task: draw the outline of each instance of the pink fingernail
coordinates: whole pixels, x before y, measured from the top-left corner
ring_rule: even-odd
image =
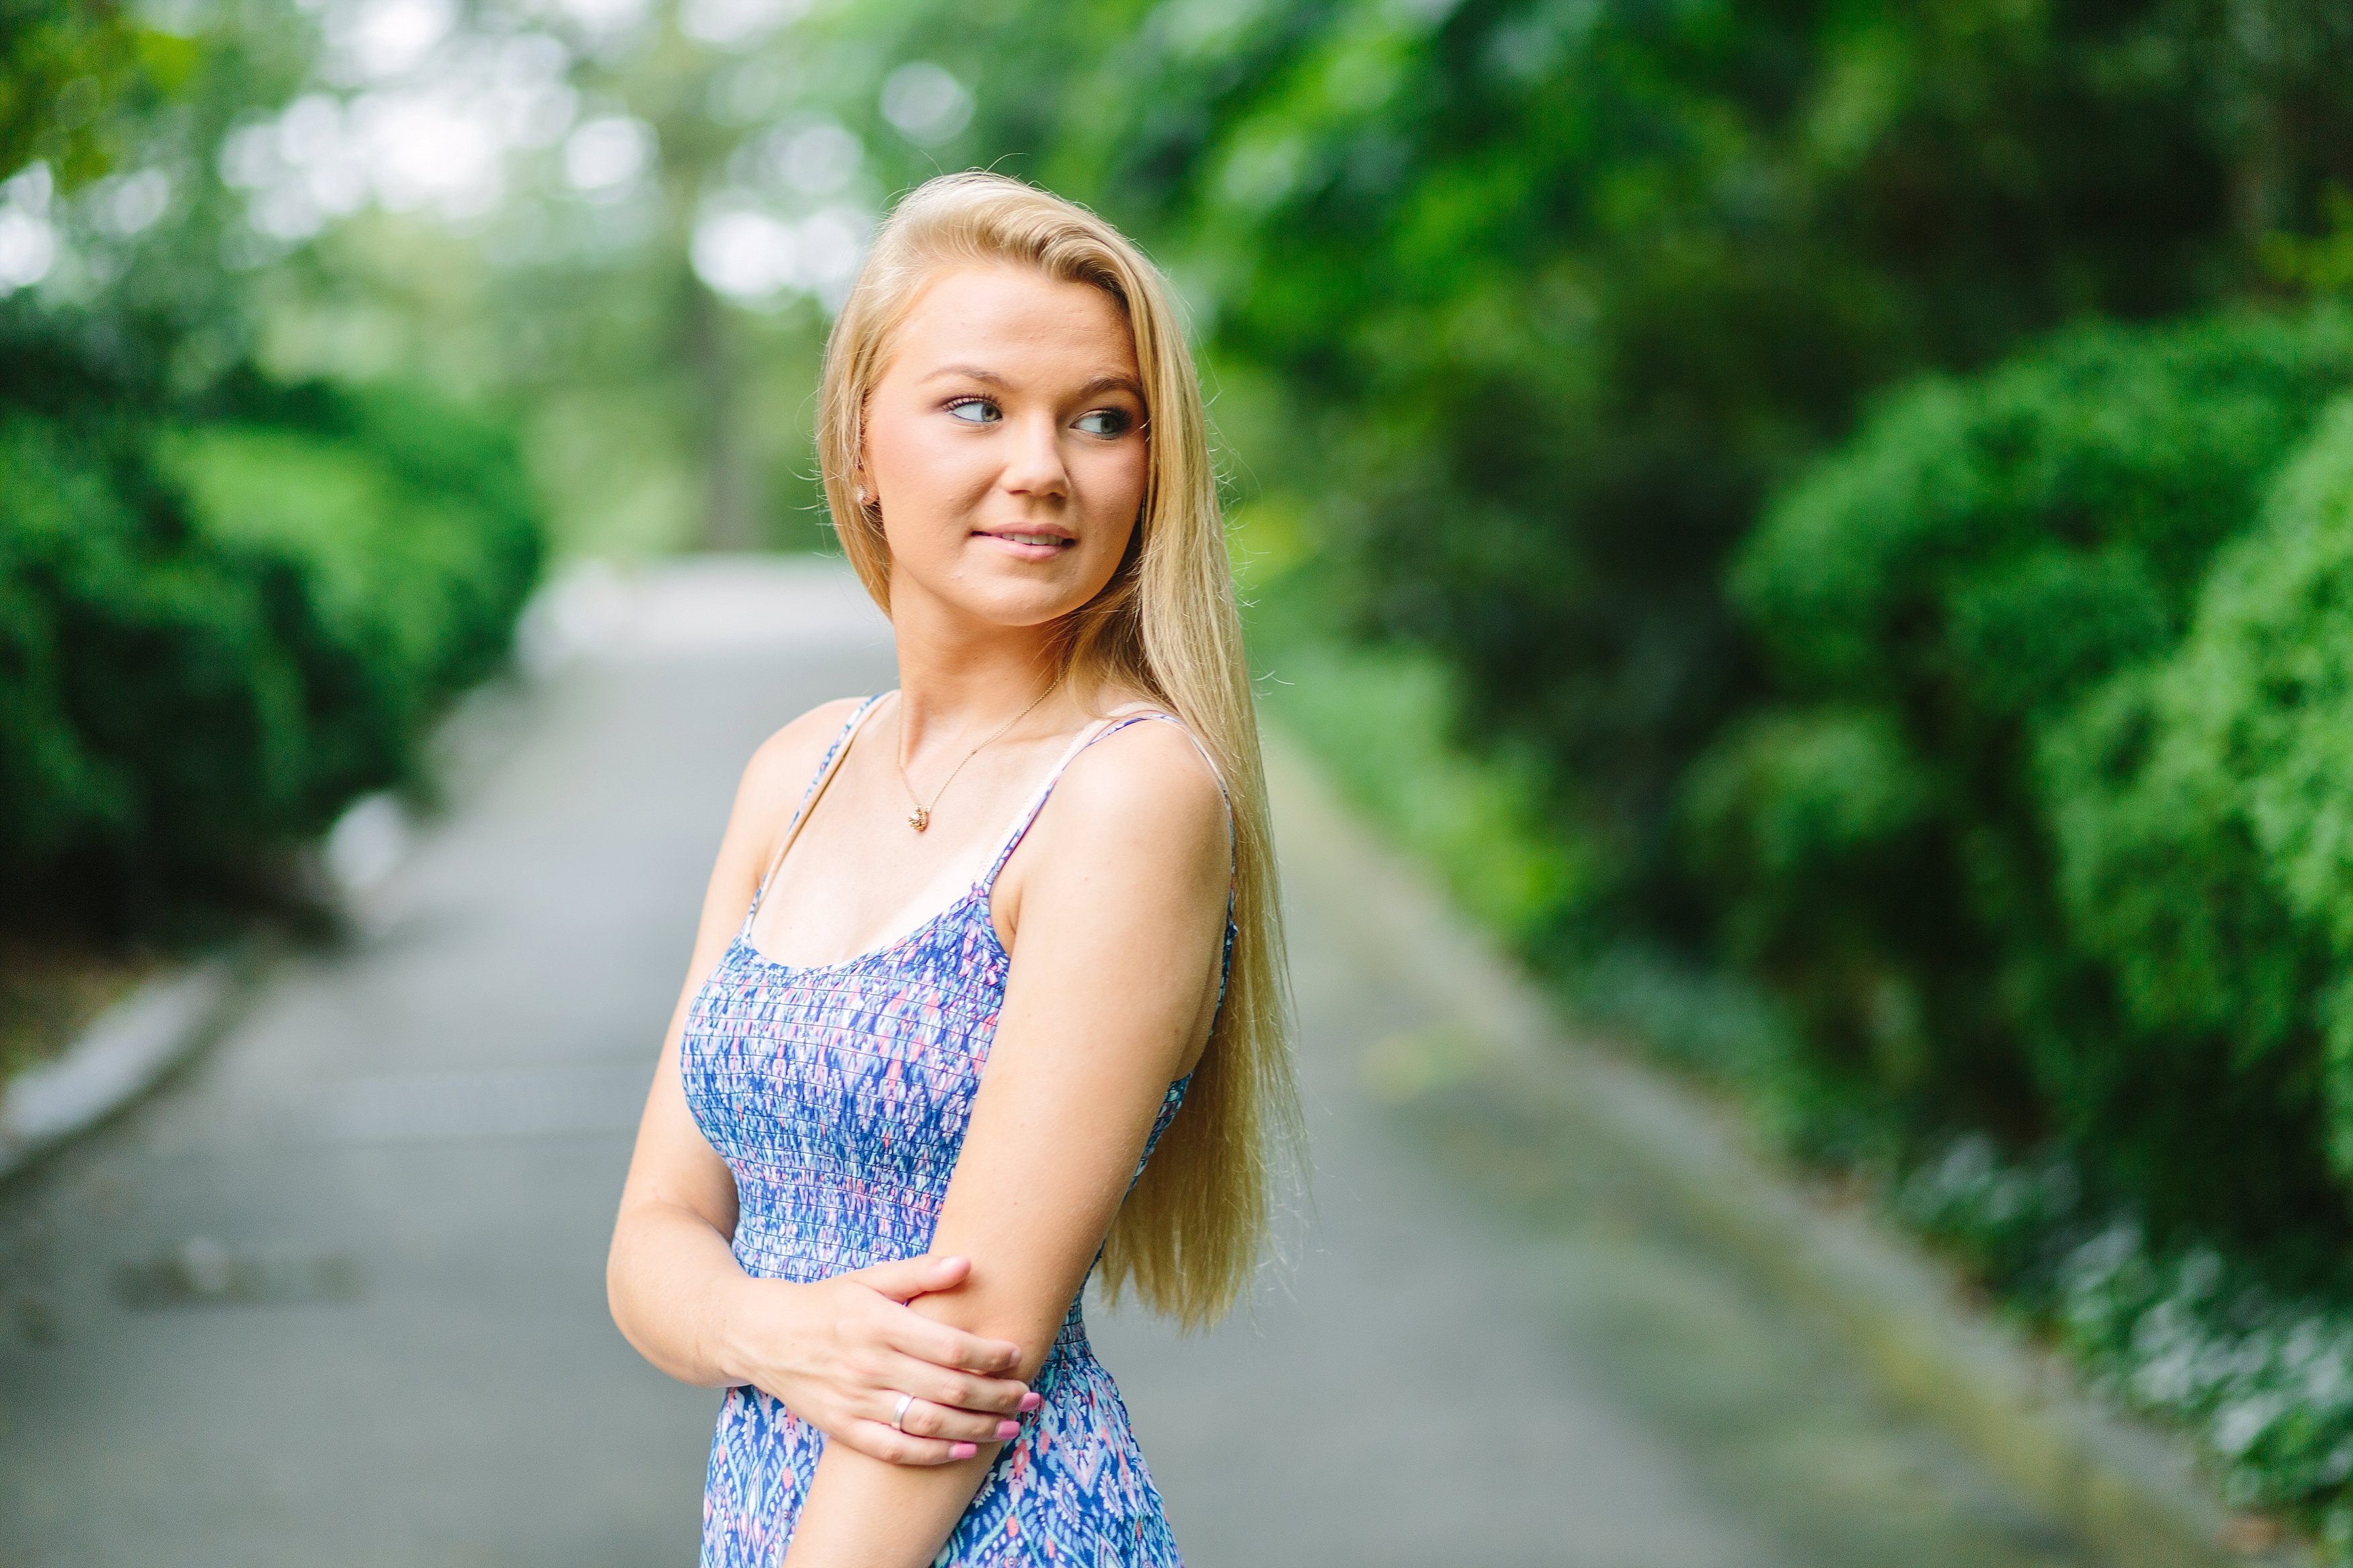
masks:
[[[1043,1400],[1040,1394],[1033,1391],[1025,1394],[1019,1403],[1019,1407],[1024,1413],[1034,1412],[1042,1406]]]
[[[952,1445],[950,1457],[954,1459],[965,1459],[976,1457],[977,1453],[976,1445],[967,1442],[959,1442]]]
[[[1004,1420],[999,1423],[997,1432],[997,1437],[1000,1440],[1009,1440],[1018,1436],[1019,1427],[1018,1424],[1009,1420]]]

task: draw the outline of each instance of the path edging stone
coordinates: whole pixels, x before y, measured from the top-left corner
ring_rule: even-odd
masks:
[[[1303,749],[1271,736],[1267,763],[1282,785],[1286,827],[1336,838],[1384,888],[1384,896],[1351,912],[1382,935],[1405,966],[1423,971],[1492,1056],[1578,1134],[1593,1137],[1649,1178],[1690,1221],[1764,1286],[1834,1329],[1884,1394],[1956,1436],[1983,1465],[2119,1568],[2218,1568],[2258,1563],[2279,1568],[2310,1568],[2311,1554],[2291,1544],[2251,1554],[2223,1545],[2232,1518],[2180,1438],[2101,1406],[2063,1363],[1968,1301],[1957,1273],[1869,1210],[1830,1207],[1808,1193],[1800,1177],[1760,1150],[1736,1117],[1669,1071],[1575,1035],[1538,985],[1342,804]]]
[[[0,1180],[4,1180],[116,1115],[227,1026],[250,983],[259,957],[250,944],[145,982],[100,1016],[61,1056],[22,1071],[7,1081],[0,1100]]]

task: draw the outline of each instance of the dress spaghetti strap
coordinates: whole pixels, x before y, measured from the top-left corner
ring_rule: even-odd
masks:
[[[847,752],[848,747],[864,722],[892,692],[870,696],[861,701],[826,751],[793,816],[783,838],[762,876],[744,921],[743,933],[748,938],[753,921],[767,890],[802,828]]]
[[[1018,819],[973,889],[986,903],[1002,869],[1036,823],[1054,788],[1071,763],[1086,749],[1112,734],[1137,723],[1159,720],[1176,725],[1200,755],[1219,786],[1229,827],[1229,879],[1227,915],[1221,948],[1217,1012],[1221,1013],[1229,984],[1238,930],[1235,919],[1237,890],[1231,880],[1234,836],[1231,796],[1215,760],[1180,718],[1157,709],[1145,709],[1106,716],[1083,731],[1059,760]],[[1178,1094],[1190,1075],[1176,1087]]]
[[[1057,784],[1078,756],[1092,745],[1132,725],[1157,720],[1176,725],[1200,754],[1218,783],[1227,809],[1230,846],[1232,827],[1230,797],[1214,760],[1180,718],[1159,710],[1148,709],[1108,715],[1083,729],[1040,784],[992,858],[976,886],[984,892],[991,889],[1006,864],[1035,825]]]

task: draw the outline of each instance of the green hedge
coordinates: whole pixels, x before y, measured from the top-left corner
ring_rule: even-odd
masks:
[[[2180,1057],[2204,1053],[2236,1080],[2257,1079],[2276,1100],[2250,1106],[2249,1138],[2294,1133],[2307,1151],[2316,1117],[2336,1176],[2353,1183],[2353,400],[2340,400],[2273,489],[2261,525],[2216,561],[2188,638],[2170,657],[2117,677],[2045,741],[2041,784],[2054,811],[2061,900],[2073,941],[2105,964],[2124,1025],[2143,1050],[2132,1064],[2087,1061],[2057,1086],[2073,1100],[2114,1100],[2123,1078],[2177,1072]],[[2212,1116],[2213,1107],[2188,1106],[2189,1116]]]
[[[2236,315],[2158,329],[2080,329],[1976,380],[1930,380],[1898,395],[1775,506],[1734,567],[1732,590],[1773,656],[1788,703],[1726,734],[1690,779],[1683,804],[1695,859],[1724,899],[1734,954],[1796,1006],[1816,1067],[1856,1110],[1833,1134],[1893,1128],[1899,1141],[1962,1125],[1990,1130],[2019,1148],[2057,1140],[2101,1192],[2169,1224],[2270,1239],[2339,1225],[2345,1205],[2324,1162],[2315,1006],[2333,951],[2318,923],[2284,891],[2281,852],[2252,829],[2237,770],[2290,765],[2249,758],[2247,728],[2282,678],[2242,648],[2257,559],[2280,573],[2278,538],[2319,532],[2329,460],[2316,446],[2265,509],[2264,495],[2333,393],[2353,383],[2353,332],[2340,315]]]
[[[61,920],[119,934],[267,892],[289,848],[319,832],[356,793],[412,779],[425,728],[451,695],[494,668],[540,566],[540,525],[512,445],[499,426],[412,391],[311,389],[244,391],[225,417],[166,427],[74,411],[0,414],[0,868],[11,921],[53,927]]]

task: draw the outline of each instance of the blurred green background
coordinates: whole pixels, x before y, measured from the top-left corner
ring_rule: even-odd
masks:
[[[2324,0],[0,0],[0,851],[7,1007],[32,1017],[88,977],[303,902],[308,847],[360,795],[429,785],[422,739],[457,695],[500,668],[529,592],[555,562],[826,545],[808,438],[820,342],[878,212],[930,172],[992,165],[1093,205],[1142,238],[1180,287],[1210,387],[1269,711],[1596,1027],[1718,1084],[1799,1158],[1859,1180],[2134,1400],[2200,1433],[2239,1502],[2285,1507],[2353,1554],[2353,10]]]

